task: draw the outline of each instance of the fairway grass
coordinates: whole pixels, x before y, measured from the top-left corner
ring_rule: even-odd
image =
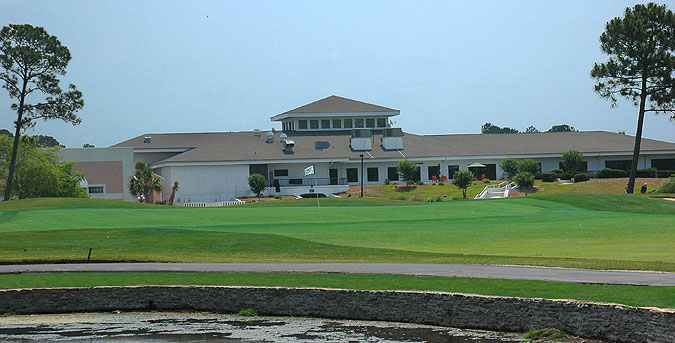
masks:
[[[0,262],[85,261],[89,248],[93,249],[91,259],[97,261],[224,262],[399,262],[509,264],[602,269],[619,269],[675,271],[675,202],[630,195],[594,195],[580,194],[477,201],[461,200],[427,204],[381,199],[323,199],[320,219],[316,207],[316,199],[292,200],[222,208],[171,208],[164,206],[72,199],[40,199],[0,203]]]
[[[468,293],[485,295],[556,299],[569,299],[608,302],[635,306],[669,308],[675,308],[675,287],[659,286],[598,285],[540,281],[460,278],[452,277],[422,277],[399,275],[375,274],[305,274],[221,273],[66,273],[62,274],[34,274],[0,275],[0,288],[82,287],[144,285],[221,285],[244,286],[321,287],[364,290],[414,290]]]

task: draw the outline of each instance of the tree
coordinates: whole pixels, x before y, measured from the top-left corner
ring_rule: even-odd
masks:
[[[410,161],[406,159],[407,160],[402,160],[398,162],[397,167],[398,172],[403,180],[406,182],[406,186],[408,187],[414,183],[414,179],[417,172],[419,168],[415,163]]]
[[[540,132],[537,128],[533,126],[528,126],[530,127],[526,128],[525,133],[540,133]]]
[[[541,170],[541,168],[538,162],[532,159],[527,159],[520,161],[518,164],[518,171],[521,172],[525,172],[529,173],[534,176],[536,176],[540,174]]]
[[[35,138],[24,136],[17,152],[17,168],[10,191],[10,195],[19,199],[41,197],[89,197],[86,191],[79,183],[84,179],[84,175],[78,171],[73,171],[74,161],[60,162],[60,147],[41,147]],[[0,174],[4,174],[10,161],[12,148],[12,138],[0,135]]]
[[[172,187],[172,189],[168,203],[168,205],[173,205],[175,199],[175,195],[177,191],[179,188],[179,182],[177,181],[175,181]]]
[[[453,180],[453,184],[458,188],[462,190],[463,198],[466,199],[466,193],[468,186],[470,186],[475,176],[468,170],[461,170],[456,172]]]
[[[12,132],[6,129],[0,129],[0,135],[9,136],[7,137],[12,138],[15,136],[11,133]]]
[[[514,180],[518,186],[520,190],[524,192],[527,196],[528,191],[531,190],[534,185],[535,176],[532,173],[528,172],[522,172],[523,171],[520,172],[514,176]]]
[[[45,135],[34,135],[36,136],[31,136],[37,139],[37,142],[39,146],[48,147],[66,147],[60,143],[57,139],[51,136]]]
[[[485,123],[481,128],[481,133],[486,134],[495,134],[514,133],[518,133],[520,132],[516,129],[511,128],[507,127],[501,127],[494,125],[490,123]]]
[[[145,162],[140,161],[135,164],[135,171],[129,182],[129,190],[131,194],[139,198],[141,202],[150,203],[154,203],[154,198],[153,191],[162,191],[161,179],[154,177],[154,176],[151,168],[147,166]]]
[[[95,148],[95,145],[88,143],[84,143],[82,146],[82,148]]]
[[[266,187],[267,183],[266,177],[260,174],[252,174],[248,177],[248,181],[250,189],[253,193],[257,195],[258,198],[260,198],[262,193]]]
[[[562,125],[555,125],[553,126],[548,130],[545,132],[576,132],[577,130],[573,127],[569,125],[565,124],[560,124]]]
[[[516,159],[512,158],[504,158],[500,163],[500,167],[503,171],[507,173],[508,177],[508,178],[512,178],[518,171],[518,162]]]
[[[42,27],[34,27],[28,24],[18,25],[11,24],[0,29],[0,80],[4,81],[3,88],[7,89],[9,96],[18,102],[11,106],[17,113],[13,146],[9,166],[4,201],[9,200],[15,171],[18,147],[22,131],[35,126],[38,119],[59,119],[77,126],[82,120],[74,114],[84,106],[81,92],[72,84],[68,87],[69,90],[64,92],[59,85],[59,76],[66,75],[66,68],[71,58],[68,48],[62,45],[57,37],[49,35]],[[43,100],[30,104],[26,102],[26,96],[44,94]]]
[[[594,89],[602,98],[609,99],[613,108],[617,103],[617,95],[632,101],[639,108],[633,155],[629,179],[626,189],[626,193],[633,193],[641,141],[645,112],[670,113],[671,119],[675,119],[675,80],[673,76],[675,69],[675,16],[666,6],[650,3],[646,5],[639,4],[625,10],[624,18],[617,17],[605,24],[605,31],[600,35],[601,51],[610,56],[606,63],[595,63],[590,74],[597,82]]]
[[[583,154],[577,151],[571,150],[562,154],[562,169],[566,172],[570,173],[573,177],[574,174],[582,168],[580,168],[583,162]]]

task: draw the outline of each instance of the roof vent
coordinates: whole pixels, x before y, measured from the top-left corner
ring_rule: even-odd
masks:
[[[324,141],[315,141],[315,149],[318,150],[324,150],[329,148],[330,146],[330,142]]]
[[[350,145],[352,150],[359,151],[364,151],[371,150],[372,144],[372,131],[368,129],[352,129],[352,136],[350,140]]]
[[[283,144],[283,141],[287,139],[288,136],[286,135],[288,134],[282,133],[280,135],[280,140]]]
[[[404,135],[402,129],[398,128],[385,128],[383,132],[383,136],[381,140],[383,149],[388,150],[403,150],[403,137]]]
[[[283,151],[286,153],[292,153],[294,145],[295,144],[293,140],[287,139],[286,140],[282,140]]]
[[[253,131],[253,135],[256,137],[260,137],[261,135],[261,130],[259,129],[254,129]]]
[[[274,141],[274,133],[272,132],[267,132],[266,135],[266,143],[273,143]]]
[[[151,143],[151,138],[152,140],[151,136],[146,136],[145,135],[144,140],[143,142],[147,144],[147,143]]]

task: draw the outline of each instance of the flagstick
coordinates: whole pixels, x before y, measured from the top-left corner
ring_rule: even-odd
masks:
[[[321,219],[320,204],[318,190],[318,185],[316,177],[316,169],[314,174],[315,184],[315,192],[317,199],[318,210],[319,216],[320,221]]]

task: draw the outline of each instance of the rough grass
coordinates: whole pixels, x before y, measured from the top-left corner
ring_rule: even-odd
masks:
[[[450,182],[445,182],[444,185],[433,184],[417,185],[413,190],[402,190],[398,188],[399,184],[381,185],[370,185],[364,187],[364,197],[369,198],[376,198],[402,200],[422,202],[436,199],[445,200],[462,199],[462,191]],[[473,198],[482,191],[488,184],[481,183],[472,185],[467,188],[467,198]],[[352,187],[348,193],[357,198],[360,194],[360,187]],[[491,185],[498,184],[498,182],[492,182]]]
[[[232,285],[305,287],[322,287],[365,290],[426,290],[502,296],[530,297],[554,299],[572,299],[618,303],[634,306],[645,306],[667,308],[675,308],[675,287],[652,286],[603,285],[576,284],[557,282],[518,280],[458,278],[454,277],[422,277],[399,275],[373,274],[311,274],[215,273],[82,273],[47,274],[0,275],[0,288],[78,287],[142,285]]]
[[[537,329],[531,330],[523,334],[523,338],[530,339],[559,339],[566,338],[569,336],[559,329],[548,328],[544,329]]]
[[[570,195],[563,197],[534,197],[481,201],[453,201],[429,204],[390,205],[367,199],[334,199],[334,205],[323,203],[320,218],[314,200],[294,202],[292,208],[278,200],[265,206],[238,206],[222,208],[169,208],[162,206],[148,206],[121,208],[67,204],[62,208],[51,208],[31,199],[33,209],[0,212],[0,262],[81,261],[85,259],[89,248],[93,248],[92,259],[100,261],[198,261],[202,262],[285,261],[399,262],[521,264],[599,269],[641,269],[675,271],[675,229],[674,225],[675,202],[628,195]]]

